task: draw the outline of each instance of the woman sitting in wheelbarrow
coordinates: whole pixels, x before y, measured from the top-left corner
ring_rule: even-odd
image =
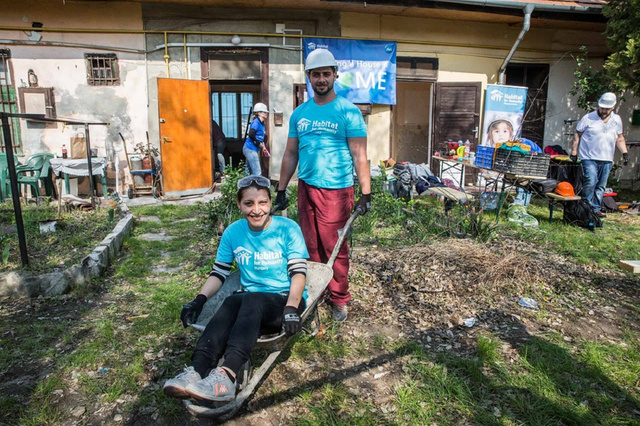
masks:
[[[184,372],[164,384],[164,394],[179,398],[190,398],[205,402],[228,402],[234,400],[236,391],[236,376],[244,363],[248,361],[251,351],[260,335],[277,333],[284,329],[287,335],[292,335],[301,329],[300,316],[305,309],[306,289],[307,249],[299,226],[292,220],[282,217],[270,215],[271,207],[270,181],[263,176],[246,176],[238,181],[237,204],[244,218],[231,224],[222,235],[212,271],[196,298],[182,307],[181,320],[184,327],[196,322],[206,301],[220,289],[230,272],[232,261],[236,261],[240,272],[242,289],[225,299],[221,306],[208,323],[200,338],[192,355],[191,366],[185,368]],[[216,366],[223,356],[224,360],[220,367]]]

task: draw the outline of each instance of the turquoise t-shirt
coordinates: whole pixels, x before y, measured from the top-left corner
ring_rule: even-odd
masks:
[[[290,219],[278,216],[273,216],[270,224],[265,230],[257,232],[250,230],[247,220],[241,219],[231,224],[224,232],[220,241],[216,257],[216,261],[232,264],[235,259],[240,270],[243,289],[252,292],[262,292],[277,293],[289,291],[290,285],[290,278],[288,274],[288,261],[292,259],[305,259],[309,257],[299,224]],[[307,298],[306,286],[303,297]]]
[[[346,138],[367,136],[366,125],[359,109],[353,103],[338,95],[335,100],[328,104],[319,106],[315,103],[313,98],[296,108],[290,119],[288,137],[298,138],[299,148],[299,161],[298,178],[315,187],[329,189],[338,189],[353,186],[353,161]]]

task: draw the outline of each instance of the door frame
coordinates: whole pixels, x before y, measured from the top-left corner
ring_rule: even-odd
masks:
[[[438,119],[441,118],[441,100],[443,96],[442,90],[448,88],[470,87],[475,88],[475,102],[473,110],[474,122],[475,129],[470,133],[457,135],[464,141],[468,138],[471,143],[472,152],[477,149],[479,138],[482,133],[480,127],[480,122],[482,99],[482,91],[483,87],[482,82],[437,82],[434,88],[432,126],[432,144],[428,163],[431,168],[433,162],[431,158],[437,150],[438,138],[442,138],[444,143],[444,137],[438,133],[441,133]],[[469,182],[474,182],[477,177],[477,171],[467,173],[462,184]],[[460,111],[453,111],[447,112],[454,117],[462,117],[470,112],[462,110]]]
[[[200,51],[202,79],[209,81],[209,98],[211,103],[211,96],[214,91],[212,86],[222,85],[246,84],[250,82],[254,84],[260,83],[259,99],[254,102],[263,102],[272,110],[269,100],[269,48],[265,47],[245,47],[210,46],[206,47],[201,47]],[[209,56],[214,53],[222,53],[244,55],[259,55],[260,59],[260,70],[261,76],[260,80],[234,79],[223,79],[217,80],[210,75]],[[270,159],[265,157],[260,157],[264,175],[269,178],[270,164]],[[269,120],[265,125],[267,135],[272,136],[272,118],[273,114],[269,114]],[[267,140],[268,150],[272,151],[272,141]],[[215,146],[211,154],[215,157]],[[211,108],[211,120],[213,120],[213,112]],[[213,142],[213,134],[211,134],[211,139]]]

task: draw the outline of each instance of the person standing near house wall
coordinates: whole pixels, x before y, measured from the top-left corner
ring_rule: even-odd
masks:
[[[616,95],[608,91],[599,98],[597,110],[587,114],[578,122],[570,155],[571,160],[575,161],[579,158],[581,163],[583,175],[582,189],[580,194],[590,205],[595,214],[602,218],[607,217],[601,210],[603,196],[610,171],[612,167],[615,149],[616,145],[623,155],[623,165],[627,166],[629,159],[625,139],[622,133],[623,127],[621,117],[612,111],[617,103]]]
[[[218,123],[214,120],[212,123],[212,131],[214,146],[216,150],[216,154],[218,162],[218,171],[221,177],[224,173],[226,168],[226,164],[224,156],[224,152],[226,148],[226,137]]]
[[[243,153],[246,159],[246,171],[247,175],[261,175],[261,170],[259,152],[265,149],[264,139],[265,137],[265,122],[268,117],[268,107],[263,103],[260,102],[255,104],[253,111],[254,113],[254,118],[250,125],[249,132],[243,147]]]
[[[282,162],[275,206],[283,210],[288,204],[286,188],[298,165],[298,198],[299,220],[311,261],[326,263],[338,239],[338,230],[344,227],[354,206],[354,185],[353,172],[355,168],[362,194],[355,206],[364,215],[371,207],[371,190],[370,171],[367,156],[367,138],[366,125],[360,111],[354,104],[334,92],[334,84],[337,78],[337,63],[331,52],[325,49],[316,49],[308,55],[305,68],[314,96],[295,110],[290,118],[288,138]],[[349,267],[348,248],[346,244],[341,248],[333,267],[334,275],[328,287],[333,319],[342,323],[347,317],[347,304],[351,298],[348,286],[348,271]]]

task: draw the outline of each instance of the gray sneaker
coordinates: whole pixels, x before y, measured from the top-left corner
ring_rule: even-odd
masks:
[[[189,385],[202,381],[200,374],[195,371],[194,367],[185,367],[183,372],[175,377],[166,381],[163,390],[165,395],[178,398],[188,398],[191,396],[184,389]]]
[[[235,400],[236,388],[236,384],[230,380],[227,373],[223,368],[219,367],[211,371],[208,377],[200,381],[188,385],[185,390],[192,397],[198,400],[203,400],[209,402],[229,402]]]
[[[348,314],[348,310],[347,305],[333,305],[332,308],[332,317],[334,321],[339,322],[344,322],[347,318]]]

